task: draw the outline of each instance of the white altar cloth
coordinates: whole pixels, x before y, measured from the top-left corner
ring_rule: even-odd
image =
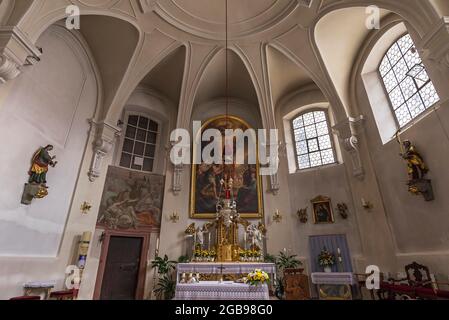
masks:
[[[175,300],[269,300],[269,292],[267,284],[256,286],[251,286],[248,284],[229,282],[224,282],[220,283],[217,281],[201,281],[203,282],[192,284],[177,284],[175,298]]]
[[[352,273],[341,273],[337,272],[327,273],[322,272],[318,273],[313,273],[311,274],[312,282],[313,284],[322,285],[352,285],[356,284],[356,280],[354,274]]]

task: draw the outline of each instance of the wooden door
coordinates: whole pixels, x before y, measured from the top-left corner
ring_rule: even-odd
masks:
[[[104,273],[102,282],[100,300],[136,300],[139,282],[139,274],[141,263],[142,253],[144,239],[140,237],[111,236],[109,242],[107,257],[104,269]]]

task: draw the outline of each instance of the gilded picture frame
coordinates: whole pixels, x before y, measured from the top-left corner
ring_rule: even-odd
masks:
[[[311,200],[312,206],[313,215],[313,219],[315,224],[328,224],[335,223],[335,219],[331,202],[331,200],[329,197],[323,196],[320,195],[315,198]]]
[[[196,219],[213,219],[216,215],[215,203],[219,191],[221,175],[219,171],[229,170],[229,165],[217,165],[195,164],[194,158],[198,152],[196,144],[193,144],[191,182],[190,211],[189,218]],[[237,204],[237,209],[243,219],[259,219],[264,217],[262,194],[262,182],[260,174],[260,165],[258,157],[258,147],[256,147],[257,156],[256,159],[256,164],[234,165],[233,169],[236,176],[234,179],[234,193]],[[223,129],[225,122],[228,129],[240,129],[244,130],[253,128],[244,120],[235,116],[229,116],[221,115],[210,119],[203,124],[201,130],[198,134],[201,135],[207,129]],[[253,138],[256,143],[258,137],[254,134]],[[207,144],[211,142],[203,142]]]

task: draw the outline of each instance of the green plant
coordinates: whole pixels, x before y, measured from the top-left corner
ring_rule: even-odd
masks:
[[[175,269],[177,262],[175,261],[169,260],[168,256],[166,255],[165,254],[164,258],[158,257],[157,256],[153,262],[152,260],[152,268],[157,268],[158,272],[158,274],[162,275],[170,273],[171,271]]]
[[[273,255],[269,254],[266,254],[264,257],[264,262],[268,263],[272,263],[277,264],[277,257]]]
[[[288,255],[284,252],[281,251],[277,259],[277,266],[282,273],[283,273],[285,269],[296,268],[302,265],[302,262],[297,259],[297,255]]]
[[[158,299],[171,300],[175,295],[176,285],[176,281],[170,276],[166,274],[160,278],[159,279],[157,286],[154,292],[158,298]]]
[[[284,279],[283,277],[285,269],[296,268],[303,265],[303,263],[297,259],[297,255],[288,255],[285,251],[281,251],[278,256],[272,255],[269,254],[265,255],[265,262],[271,263],[275,263],[277,267],[277,278],[275,284],[275,294],[279,299],[283,299],[284,295]]]
[[[177,263],[186,263],[190,262],[189,257],[187,256],[180,256],[178,259]]]
[[[156,268],[159,275],[158,282],[154,291],[158,299],[162,299],[169,300],[174,298],[176,287],[176,282],[173,278],[173,271],[175,270],[177,263],[180,263],[186,259],[187,257],[182,256],[178,258],[178,262],[170,260],[166,254],[163,258],[157,256],[152,262],[152,268]]]

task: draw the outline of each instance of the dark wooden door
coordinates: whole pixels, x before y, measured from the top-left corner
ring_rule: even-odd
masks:
[[[140,262],[142,252],[143,238],[137,237],[131,237],[111,236],[110,240],[103,279],[100,299],[105,300],[132,300],[136,299]]]

